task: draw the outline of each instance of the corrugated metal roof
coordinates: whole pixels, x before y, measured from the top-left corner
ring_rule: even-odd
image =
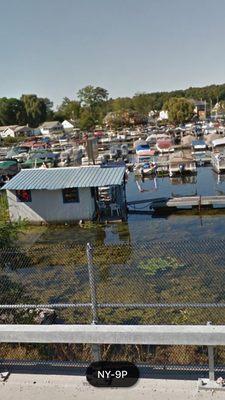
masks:
[[[39,189],[54,190],[66,188],[77,187],[83,188],[88,187],[96,187],[116,185],[120,185],[122,184],[125,171],[125,167],[115,167],[107,168],[96,166],[86,167],[71,167],[61,168],[39,169],[33,169],[23,170],[17,174],[17,175],[4,185],[2,189],[13,190],[30,190]]]

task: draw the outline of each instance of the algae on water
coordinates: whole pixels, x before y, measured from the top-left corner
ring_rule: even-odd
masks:
[[[177,269],[183,266],[185,264],[183,264],[175,258],[171,257],[159,258],[161,257],[153,257],[155,258],[150,258],[146,260],[140,262],[139,267],[145,271],[147,275],[153,275],[158,271],[164,271],[168,269]]]

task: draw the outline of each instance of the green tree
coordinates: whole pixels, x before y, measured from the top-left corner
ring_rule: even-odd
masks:
[[[93,115],[93,113],[88,110],[84,110],[86,109],[82,110],[79,122],[79,126],[81,130],[93,130],[96,124],[96,121]]]
[[[75,122],[79,120],[81,107],[79,102],[75,100],[71,100],[67,97],[64,97],[62,104],[59,106],[57,112],[55,113],[55,117],[56,119],[61,121],[65,120],[65,119],[74,121]]]
[[[146,123],[147,121],[146,117],[136,111],[122,110],[123,111],[112,112],[108,113],[105,117],[103,121],[105,125],[111,128],[115,128],[116,129],[120,127],[129,127]]]
[[[52,121],[54,118],[54,114],[53,107],[54,103],[48,98],[43,98],[44,101],[46,106],[46,120],[48,121]]]
[[[175,124],[185,123],[186,122],[190,121],[193,116],[194,108],[194,103],[191,101],[184,98],[172,98],[165,102],[163,109],[168,111],[169,121]]]
[[[24,105],[24,106],[26,113],[27,122],[31,127],[35,127],[39,126],[42,122],[46,121],[47,116],[47,112],[46,99],[36,97],[38,96],[34,94],[24,94],[21,96],[21,100]]]
[[[4,97],[0,99],[0,124],[3,125],[24,125],[26,122],[26,114],[25,109],[23,103],[19,100],[15,98],[8,98]]]
[[[82,107],[86,107],[91,109],[91,110],[105,102],[108,98],[108,92],[106,89],[99,87],[94,87],[90,85],[89,85],[79,90],[77,94],[80,101]]]

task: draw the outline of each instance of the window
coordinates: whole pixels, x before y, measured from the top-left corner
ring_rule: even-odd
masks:
[[[79,202],[79,193],[78,188],[67,188],[69,189],[64,189],[62,190],[63,198],[63,202],[66,203],[75,203]]]
[[[27,203],[32,201],[31,196],[31,191],[29,190],[17,190],[16,193],[17,201]]]

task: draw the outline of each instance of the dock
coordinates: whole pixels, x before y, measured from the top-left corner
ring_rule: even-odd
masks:
[[[185,209],[198,208],[200,211],[202,207],[221,208],[225,208],[225,196],[201,196],[197,195],[195,196],[168,197],[149,199],[140,200],[127,202],[127,207],[131,206],[134,210],[136,207],[136,205],[144,204],[149,205],[149,208],[153,210],[164,209],[168,208],[175,209]]]

